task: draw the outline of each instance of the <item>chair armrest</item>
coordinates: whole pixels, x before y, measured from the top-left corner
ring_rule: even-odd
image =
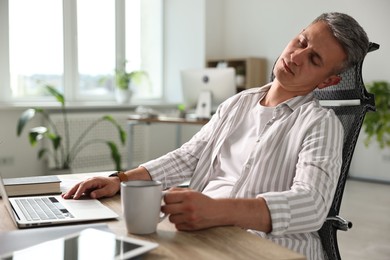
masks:
[[[340,216],[336,215],[338,216],[327,217],[326,220],[327,221],[332,222],[332,225],[336,227],[337,229],[341,230],[346,231],[351,228],[352,228],[352,222],[346,220]]]

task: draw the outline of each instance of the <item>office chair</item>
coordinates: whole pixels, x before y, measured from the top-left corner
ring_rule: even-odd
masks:
[[[314,92],[315,97],[320,100],[320,103],[325,107],[333,109],[340,120],[344,128],[344,143],[343,147],[341,172],[335,192],[334,198],[326,220],[321,228],[318,232],[320,237],[326,259],[331,260],[341,260],[337,239],[337,231],[340,230],[346,231],[352,227],[352,222],[342,218],[339,214],[342,198],[353,154],[366,112],[371,111],[375,111],[375,104],[374,95],[367,92],[363,82],[362,71],[363,59],[360,63],[341,74],[342,79],[339,84],[322,89],[316,89]],[[379,49],[379,45],[375,43],[370,43],[369,48],[369,52]],[[271,80],[275,77],[272,73]]]
[[[341,258],[338,246],[337,237],[337,230],[341,230],[346,231],[352,227],[352,223],[344,219],[338,215],[341,205],[342,198],[353,154],[366,112],[371,111],[375,111],[375,102],[374,95],[367,92],[363,82],[362,73],[362,67],[364,60],[341,75],[342,80],[338,85],[314,91],[315,95],[319,100],[352,100],[352,104],[343,105],[343,101],[340,106],[327,106],[333,109],[342,123],[345,132],[342,156],[343,160],[339,179],[332,204],[326,220],[319,232],[321,240],[325,253],[327,259],[332,260],[340,260]],[[375,43],[370,43],[369,48],[369,52],[379,49],[379,45]]]

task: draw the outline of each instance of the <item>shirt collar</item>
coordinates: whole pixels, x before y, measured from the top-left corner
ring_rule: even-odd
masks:
[[[304,104],[312,101],[315,100],[313,91],[303,96],[297,96],[283,102],[277,106],[275,108],[287,106],[289,108],[293,111],[295,110]],[[269,83],[264,86],[260,88],[255,89],[251,89],[254,90],[250,92],[254,93],[256,92],[260,93],[260,99],[262,99],[268,91],[272,84],[273,83]]]

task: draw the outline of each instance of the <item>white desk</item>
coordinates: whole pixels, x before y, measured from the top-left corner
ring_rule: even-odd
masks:
[[[181,127],[184,125],[198,125],[200,126],[205,124],[209,121],[207,120],[186,119],[180,118],[166,117],[144,118],[137,116],[128,116],[128,126],[127,145],[128,153],[127,164],[127,168],[129,169],[133,168],[133,154],[134,132],[134,126],[138,125],[147,124],[172,124],[176,125],[176,148],[180,147],[181,139]]]

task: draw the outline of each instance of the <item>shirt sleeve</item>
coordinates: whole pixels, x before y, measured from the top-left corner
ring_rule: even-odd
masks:
[[[306,136],[303,142],[296,168],[296,172],[291,189],[287,191],[279,192],[269,192],[258,195],[265,199],[271,215],[272,225],[272,230],[271,234],[277,236],[286,234],[312,232],[320,229],[324,222],[332,202],[340,173],[342,161],[343,135],[343,128],[339,120],[332,111],[317,124],[308,129]]]

